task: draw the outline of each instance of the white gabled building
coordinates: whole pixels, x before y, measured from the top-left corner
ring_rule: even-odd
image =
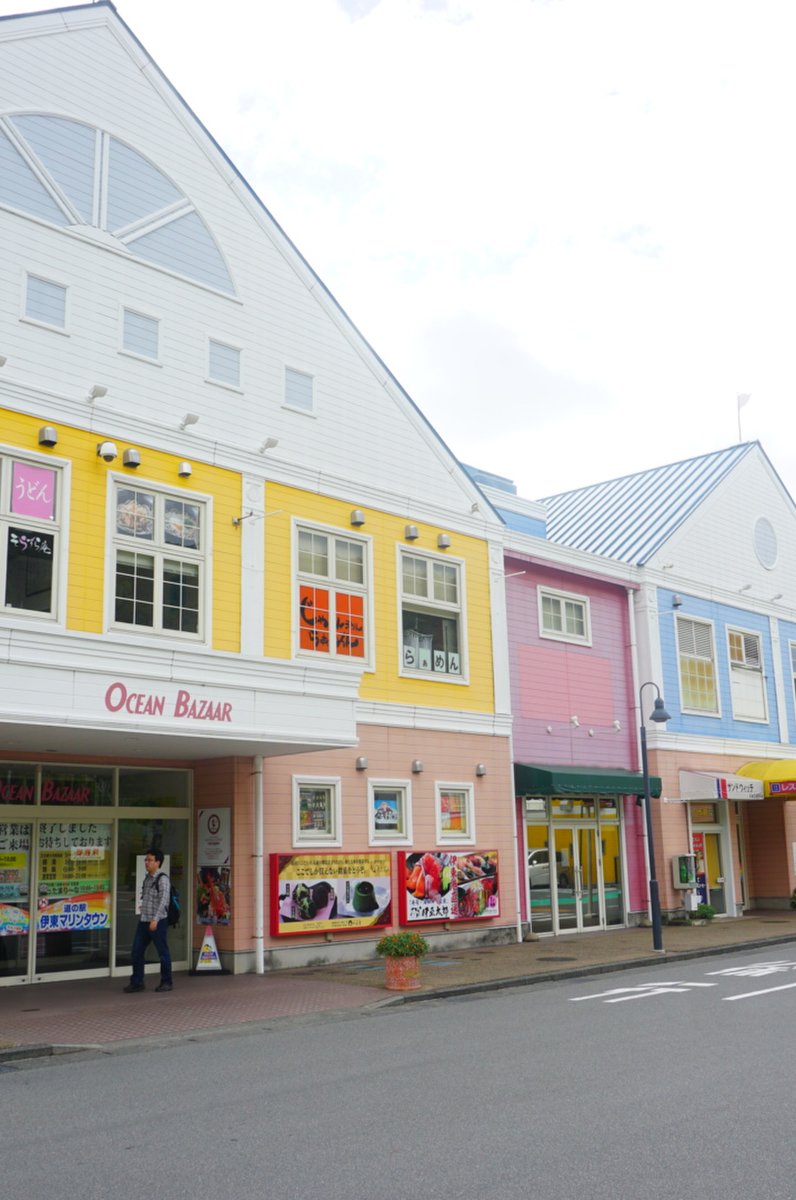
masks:
[[[0,19],[0,983],[127,970],[141,857],[149,842],[164,848],[190,915],[173,939],[176,960],[189,965],[204,922],[213,924],[223,958],[235,970],[370,953],[380,928],[418,922],[441,939],[513,935],[517,918],[501,523],[463,469],[113,8],[101,3]],[[464,887],[404,886],[423,853],[445,866],[481,858],[486,882]],[[375,881],[366,904],[355,888],[361,877]]]

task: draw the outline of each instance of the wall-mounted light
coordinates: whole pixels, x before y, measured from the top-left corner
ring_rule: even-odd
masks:
[[[418,774],[423,772],[424,766],[422,760],[416,759],[411,762],[411,769],[412,773]]]
[[[405,527],[404,536],[406,540],[414,540],[418,539],[419,535],[418,527],[413,524],[407,524]]]
[[[350,512],[350,524],[355,527],[361,526],[365,524],[365,513],[360,509],[356,508]]]
[[[615,718],[612,723],[612,728],[617,732],[621,731],[622,727],[621,721]]]
[[[270,435],[262,442],[258,448],[258,453],[262,454],[271,449],[275,448],[279,443],[279,439]]]
[[[97,455],[102,458],[105,462],[109,463],[115,460],[118,455],[118,450],[116,446],[112,441],[107,440],[97,444]]]
[[[487,773],[487,768],[485,764],[480,762],[476,765],[475,772],[476,776],[481,777],[485,776]]]
[[[672,595],[672,607],[677,608],[682,607],[683,603],[682,597],[678,594]]]
[[[192,476],[192,466],[190,462],[186,461],[183,461],[178,464],[177,472],[179,476],[184,478]]]
[[[570,718],[570,723],[574,728],[578,728],[580,724],[578,716],[573,714]]]
[[[360,756],[356,758],[355,765],[357,771],[362,771],[368,768],[368,758],[364,756]]]
[[[771,602],[775,602],[783,598],[783,593],[781,593],[781,592],[776,594],[771,598]]]
[[[746,583],[748,584],[743,585],[738,589],[739,593],[743,593],[751,589],[752,586],[751,583]]]
[[[108,391],[108,387],[104,385],[96,384],[91,387],[86,401],[90,404],[92,404],[98,399],[105,397]]]
[[[449,548],[451,544],[451,540],[449,535],[445,533],[440,533],[437,538],[437,544],[438,548],[443,549]]]
[[[1,368],[6,364],[7,360],[7,356],[3,355],[0,355],[0,368]]]
[[[180,430],[185,430],[188,426],[192,426],[199,422],[200,418],[198,414],[191,412],[187,412],[184,416],[179,425]]]
[[[123,451],[123,465],[132,469],[139,467],[141,463],[141,459],[140,452],[135,448],[128,448]]]
[[[38,432],[38,444],[48,447],[52,447],[56,445],[58,441],[58,435],[56,430],[51,426],[45,425],[40,428]]]

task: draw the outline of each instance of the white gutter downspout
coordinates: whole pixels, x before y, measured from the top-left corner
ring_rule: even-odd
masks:
[[[634,599],[634,589],[627,588],[629,623],[633,706],[637,755],[638,764],[641,764],[641,753],[640,730],[642,717],[639,705],[639,691],[640,685],[638,667],[638,650],[636,630]],[[646,822],[641,821],[646,879],[650,878],[649,848]],[[649,892],[647,893],[647,917],[651,923],[652,915]]]
[[[254,914],[255,973],[259,975],[264,974],[264,824],[263,813],[264,809],[263,786],[263,756],[259,755],[254,757],[254,765],[252,773],[254,812],[254,847],[253,851],[254,881]]]

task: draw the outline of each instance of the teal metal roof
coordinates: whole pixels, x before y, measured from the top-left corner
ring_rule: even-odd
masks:
[[[547,536],[550,541],[630,564],[642,565],[653,555],[746,455],[756,448],[762,453],[757,441],[733,446],[726,449],[545,498],[540,501],[547,511]]]

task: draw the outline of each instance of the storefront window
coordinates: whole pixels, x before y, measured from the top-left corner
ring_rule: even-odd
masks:
[[[54,767],[45,766],[42,768],[40,801],[42,805],[84,806],[108,806],[113,804],[113,784],[114,772],[112,768],[94,768]]]
[[[185,771],[175,770],[151,770],[119,769],[119,805],[134,807],[187,807],[190,801],[189,775]]]
[[[35,804],[35,768],[28,764],[2,763],[0,767],[0,804]]]

